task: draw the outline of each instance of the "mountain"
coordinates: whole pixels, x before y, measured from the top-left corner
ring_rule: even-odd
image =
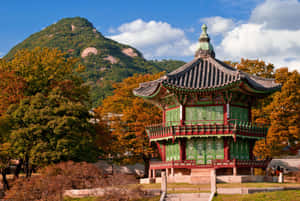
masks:
[[[12,48],[4,58],[9,60],[13,58],[14,54],[19,50],[24,48],[33,49],[38,46],[41,47],[56,48],[68,54],[67,57],[76,57],[80,58],[80,63],[86,66],[86,70],[81,75],[85,82],[91,86],[91,95],[93,106],[99,105],[104,98],[112,93],[112,83],[121,81],[125,78],[131,76],[136,73],[156,73],[164,70],[168,72],[176,68],[185,62],[169,60],[157,61],[147,61],[138,50],[128,45],[125,45],[104,37],[101,33],[97,31],[91,22],[84,18],[78,17],[73,18],[65,18],[45,28],[39,32],[33,34],[23,41]]]

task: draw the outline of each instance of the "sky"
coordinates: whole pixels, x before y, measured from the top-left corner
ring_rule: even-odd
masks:
[[[148,59],[176,59],[187,61],[192,59],[197,47],[202,24],[207,23],[208,31],[218,59],[225,60],[238,61],[242,58],[259,59],[274,64],[276,68],[281,67],[288,67],[290,71],[295,70],[300,71],[300,4],[299,0],[166,0],[77,0],[53,0],[49,1],[25,0],[12,0],[6,1],[2,0],[0,8],[0,57],[4,56],[9,50],[32,34],[39,31],[63,18],[80,16],[86,18],[105,36],[119,42],[133,46],[143,53],[144,57]]]

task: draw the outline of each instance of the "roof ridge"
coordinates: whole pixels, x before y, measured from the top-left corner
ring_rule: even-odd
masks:
[[[136,95],[145,96],[149,97],[156,93],[160,86],[168,86],[176,88],[180,88],[189,90],[207,90],[216,89],[227,86],[230,87],[234,83],[245,82],[251,88],[259,91],[256,93],[270,93],[275,90],[282,86],[274,81],[276,79],[264,78],[253,75],[247,73],[237,69],[221,61],[210,56],[201,56],[194,59],[190,62],[182,66],[168,74],[154,81],[147,82],[145,83],[141,83],[139,88],[135,89],[134,92]]]
[[[193,67],[196,62],[200,62],[198,61],[202,58],[194,58],[193,60],[181,66],[175,70],[171,72],[166,75],[167,77],[171,76],[169,77],[173,76],[178,75],[187,71],[188,69]]]
[[[239,78],[242,77],[244,76],[240,76],[240,71],[233,67],[219,60],[215,59],[211,57],[207,57],[211,60],[211,62],[215,64],[216,67],[217,65],[217,67],[225,70],[224,72],[231,74],[229,75],[238,76]]]

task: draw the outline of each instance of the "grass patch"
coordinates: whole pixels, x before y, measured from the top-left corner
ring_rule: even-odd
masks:
[[[265,182],[261,182],[259,183],[227,183],[217,184],[217,187],[226,188],[246,187],[250,188],[253,187],[259,188],[270,187],[300,187],[300,184],[298,183],[275,183]]]
[[[218,195],[214,197],[213,201],[300,201],[300,191],[298,190],[292,190],[290,191],[284,191],[266,192],[258,193],[242,195]]]
[[[136,201],[159,201],[160,200],[160,196],[154,196],[156,197],[146,198],[135,200]]]

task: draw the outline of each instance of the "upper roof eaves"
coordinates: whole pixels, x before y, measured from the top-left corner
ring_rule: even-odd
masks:
[[[138,96],[147,97],[154,96],[159,88],[163,85],[167,87],[197,91],[222,88],[228,85],[242,81],[244,82],[258,93],[269,93],[280,89],[281,85],[277,83],[276,84],[274,79],[269,79],[256,76],[243,72],[215,58],[215,54],[208,35],[206,32],[207,28],[205,24],[202,27],[202,33],[199,38],[200,46],[195,55],[195,58],[191,61],[162,77],[157,80],[140,84],[139,88],[134,89],[134,94]]]

